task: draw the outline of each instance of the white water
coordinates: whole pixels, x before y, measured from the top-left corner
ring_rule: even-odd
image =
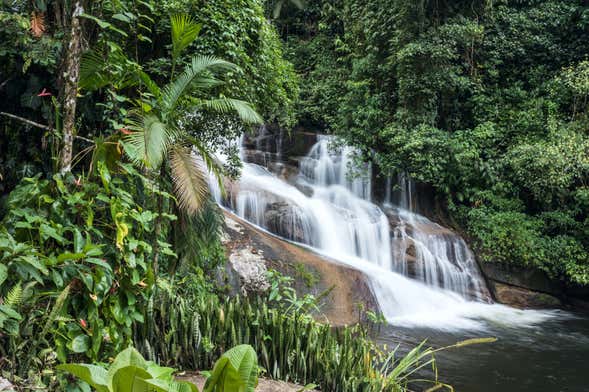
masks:
[[[354,151],[348,147],[330,149],[330,137],[319,136],[318,141],[305,158],[301,160],[298,184],[311,191],[309,196],[294,186],[280,179],[259,165],[245,163],[239,182],[226,204],[241,217],[265,229],[269,229],[268,212],[278,204],[282,208],[279,220],[283,236],[304,244],[319,253],[363,271],[371,280],[373,290],[383,314],[391,324],[410,326],[423,326],[441,329],[483,329],[486,322],[506,324],[531,325],[553,316],[554,313],[512,309],[506,306],[486,304],[477,300],[483,284],[472,255],[463,240],[407,209],[397,206],[398,223],[392,236],[388,218],[379,207],[371,202],[370,166],[360,168],[365,175],[357,176],[352,175]],[[409,266],[407,252],[410,243],[415,248],[414,265],[417,280],[407,278]],[[219,203],[224,203],[215,182],[211,181],[212,192]],[[425,225],[440,229],[442,234],[429,234],[419,228]],[[411,209],[412,198],[410,194],[401,199]]]

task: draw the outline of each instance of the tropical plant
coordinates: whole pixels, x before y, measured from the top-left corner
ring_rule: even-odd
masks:
[[[19,323],[22,319],[22,316],[18,313],[16,309],[21,302],[22,298],[22,284],[19,282],[9,290],[5,298],[0,299],[0,333],[12,335],[17,335],[19,328]],[[1,286],[6,277],[6,269],[4,265],[0,265],[0,272],[0,286]]]
[[[198,388],[191,382],[174,380],[173,374],[176,370],[169,367],[163,367],[145,359],[135,348],[129,347],[119,353],[107,369],[101,366],[92,364],[64,364],[57,366],[57,369],[70,373],[88,384],[98,392],[198,392]],[[240,345],[229,350],[221,356],[208,376],[203,392],[253,392],[257,384],[258,372],[257,357],[251,346],[245,345]]]
[[[174,369],[159,366],[155,363],[146,361],[140,353],[130,346],[118,354],[108,369],[92,364],[65,364],[57,366],[57,369],[70,373],[88,384],[98,392],[199,392],[194,384],[184,381],[175,381],[173,375]]]
[[[586,203],[589,147],[588,129],[589,67],[585,54],[589,49],[586,23],[571,25],[570,20],[587,11],[586,6],[561,0],[504,2],[460,2],[365,0],[329,0],[308,4],[305,11],[283,16],[278,20],[290,48],[290,58],[303,76],[300,111],[305,127],[317,126],[343,137],[347,143],[359,148],[382,176],[406,173],[415,181],[432,189],[439,211],[434,214],[453,225],[471,239],[475,253],[487,262],[514,264],[546,272],[568,288],[589,283],[589,209]],[[497,206],[483,194],[488,191],[508,202]]]
[[[206,381],[203,392],[228,392],[233,391],[254,392],[258,379],[258,372],[257,357],[255,352],[251,346],[247,345],[239,345],[224,353],[216,363],[214,367]]]
[[[153,243],[158,243],[163,262],[176,258],[170,244],[165,241],[168,231],[155,236],[154,223],[158,215],[149,209],[150,200],[162,192],[129,164],[118,165],[118,173],[110,173],[103,164],[98,164],[99,176],[91,179],[56,176],[50,180],[28,178],[11,193],[6,202],[8,212],[2,221],[3,228],[0,233],[0,342],[1,370],[8,370],[12,378],[36,378],[36,370],[45,369],[40,377],[52,378],[51,367],[57,360],[64,362],[72,354],[84,355],[93,360],[101,360],[129,344],[134,323],[143,321],[142,309],[155,283],[152,255]],[[164,223],[176,218],[172,214],[159,217]]]
[[[209,368],[213,362],[226,348],[249,343],[259,355],[259,363],[269,377],[303,384],[314,383],[319,385],[322,390],[353,392],[411,391],[415,386],[434,385],[439,389],[445,386],[438,378],[437,371],[432,376],[424,378],[422,370],[427,367],[435,369],[435,350],[426,347],[424,342],[404,355],[399,347],[390,351],[376,344],[362,325],[334,329],[330,325],[317,322],[306,313],[292,309],[288,313],[263,297],[244,298],[238,297],[221,300],[213,296],[200,296],[192,294],[195,290],[178,284],[161,290],[150,300],[145,312],[145,324],[137,326],[135,333],[135,345],[151,359],[157,358],[165,365],[190,369]]]
[[[143,96],[138,109],[134,111],[134,120],[129,122],[129,127],[132,131],[125,139],[125,150],[135,163],[155,171],[168,166],[164,165],[165,158],[169,156],[168,163],[179,207],[190,215],[196,214],[202,207],[207,197],[208,185],[208,177],[203,170],[205,166],[217,176],[220,182],[222,169],[216,162],[214,157],[203,143],[189,134],[181,125],[186,112],[202,110],[225,114],[234,112],[244,121],[250,123],[261,123],[261,118],[247,102],[222,96],[210,98],[203,94],[223,83],[215,74],[237,70],[236,65],[212,56],[194,56],[179,77],[174,75],[175,67],[184,49],[197,38],[200,27],[193,19],[185,15],[171,16],[172,34],[172,66],[171,81],[161,88],[143,72],[139,74],[148,92]]]

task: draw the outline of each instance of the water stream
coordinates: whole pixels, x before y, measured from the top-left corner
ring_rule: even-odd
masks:
[[[556,316],[558,312],[543,312],[531,310],[520,310],[489,302],[489,295],[472,254],[462,239],[450,231],[411,211],[411,184],[401,177],[400,184],[409,184],[407,190],[401,192],[401,201],[394,205],[389,199],[389,207],[380,207],[371,201],[371,167],[355,164],[353,148],[343,146],[334,146],[332,137],[320,135],[305,156],[299,159],[298,174],[288,181],[258,164],[245,161],[240,180],[232,186],[227,197],[222,201],[218,188],[212,190],[218,201],[245,219],[275,234],[309,247],[314,251],[363,271],[370,279],[373,290],[381,310],[391,325],[429,327],[445,330],[484,329],[487,323],[532,325]],[[268,166],[268,160],[265,156],[262,163]],[[258,139],[255,149],[262,148]]]
[[[288,156],[282,153],[283,135],[274,143],[261,136],[242,150],[243,170],[240,179],[231,185],[224,199],[212,180],[212,190],[218,202],[259,227],[364,272],[368,277],[381,310],[389,323],[375,339],[393,346],[400,342],[410,348],[424,339],[434,347],[446,346],[468,338],[494,336],[500,339],[491,345],[465,347],[439,354],[440,373],[461,392],[589,391],[584,378],[589,332],[589,318],[559,311],[520,310],[492,302],[474,257],[464,240],[451,231],[418,214],[415,207],[415,186],[406,175],[388,179],[382,203],[375,203],[371,190],[371,166],[355,164],[353,149],[344,146],[334,147],[330,137],[318,136],[312,146],[305,149],[304,156]]]

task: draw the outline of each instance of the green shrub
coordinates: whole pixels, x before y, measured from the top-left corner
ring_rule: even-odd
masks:
[[[424,348],[423,344],[411,351],[410,355],[404,355],[397,349],[390,351],[377,345],[362,326],[336,328],[315,321],[307,313],[292,309],[285,311],[283,307],[272,308],[265,297],[246,298],[238,297],[222,299],[191,295],[189,291],[161,290],[150,301],[145,314],[146,323],[136,325],[135,344],[149,358],[165,365],[189,369],[209,368],[217,357],[228,348],[242,344],[250,344],[259,356],[259,363],[269,377],[304,384],[317,383],[322,390],[359,392],[404,391],[411,385],[415,386],[415,371],[425,366],[436,368],[432,350]],[[442,387],[438,379],[427,382]]]
[[[17,376],[34,378],[38,369],[50,367],[47,361],[65,361],[71,356],[84,356],[95,361],[106,358],[131,342],[133,324],[143,322],[143,307],[149,297],[155,278],[151,255],[153,244],[157,240],[164,258],[174,259],[175,255],[168,243],[154,235],[153,227],[156,214],[149,209],[150,196],[158,190],[129,166],[121,165],[122,174],[112,174],[102,165],[100,169],[100,177],[95,179],[54,176],[50,181],[38,177],[25,179],[9,196],[6,202],[6,215],[2,221],[3,228],[0,232],[0,278],[0,297],[12,295],[15,287],[22,287],[21,300],[11,301],[10,312],[3,308],[3,314],[12,317],[3,322],[0,349],[1,355],[8,359],[1,364]],[[162,219],[167,222],[175,217],[163,214]]]

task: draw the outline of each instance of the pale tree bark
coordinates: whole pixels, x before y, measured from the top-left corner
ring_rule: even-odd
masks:
[[[62,131],[63,135],[61,152],[60,157],[60,170],[62,173],[69,172],[71,168],[73,152],[73,142],[75,135],[75,124],[76,106],[79,75],[82,47],[82,34],[80,22],[80,16],[84,11],[81,0],[77,0],[74,4],[70,29],[69,42],[66,51],[64,78],[63,111],[63,127]]]

